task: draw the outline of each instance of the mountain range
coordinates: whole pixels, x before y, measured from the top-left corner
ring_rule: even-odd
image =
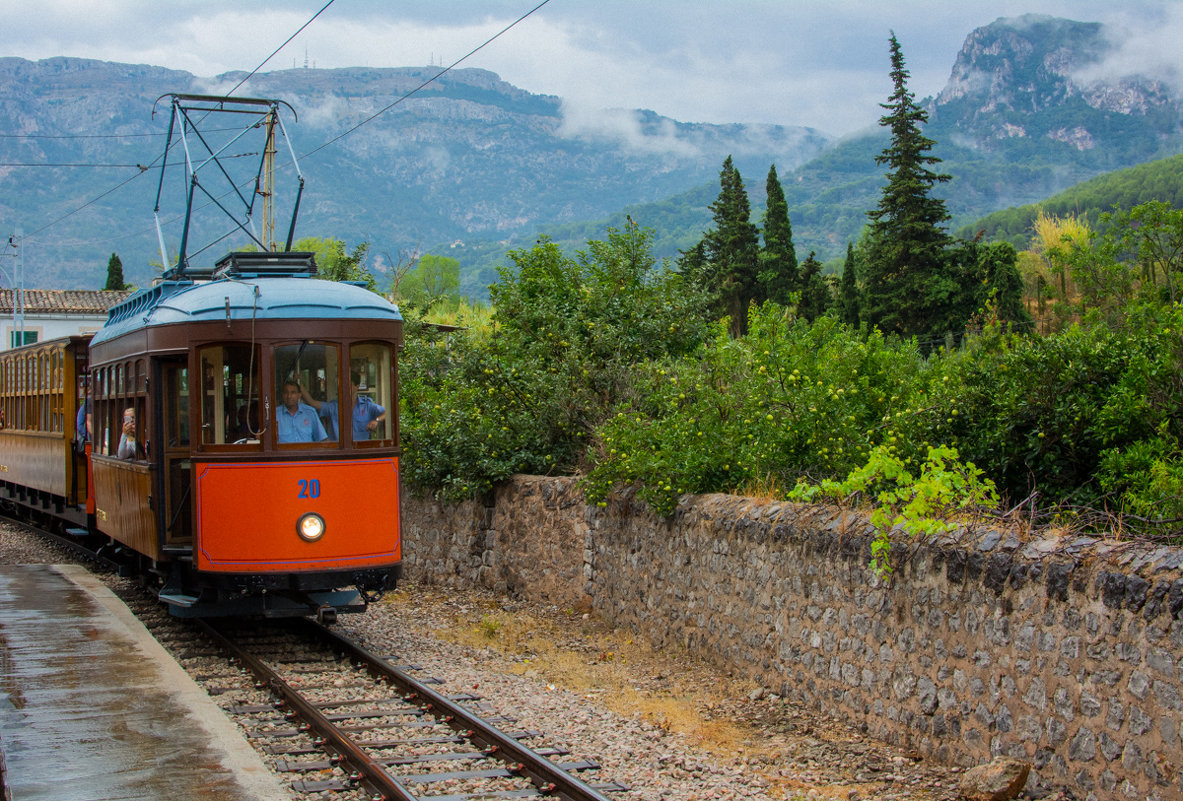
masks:
[[[454,70],[436,78],[439,68],[285,70],[248,76],[236,72],[209,78],[157,67],[63,58],[35,61],[3,57],[0,70],[0,220],[23,222],[26,286],[91,289],[103,285],[108,255],[119,253],[129,282],[150,282],[158,252],[151,214],[158,176],[145,168],[161,156],[168,119],[153,104],[167,93],[223,94],[245,79],[235,95],[282,98],[299,116],[287,129],[307,182],[297,234],[370,242],[375,255],[435,252],[460,258],[469,294],[480,294],[508,248],[527,246],[542,232],[576,247],[626,215],[655,229],[658,255],[674,255],[707,228],[721,164],[731,154],[759,208],[767,169],[775,162],[787,195],[797,250],[832,259],[857,235],[883,184],[883,169],[874,161],[887,142],[881,130],[839,140],[807,127],[687,124],[643,110],[616,110],[593,116],[568,114],[560,98],[528,93],[481,69]],[[1100,173],[1183,152],[1183,101],[1175,88],[1149,76],[1104,70],[1115,45],[1102,25],[1026,15],[997,21],[967,36],[942,92],[922,101],[931,118],[924,133],[938,143],[934,153],[954,179],[940,188],[958,227],[1006,206],[1033,202]],[[179,224],[171,221],[164,232],[171,249],[179,237]],[[210,262],[235,243],[211,249]]]

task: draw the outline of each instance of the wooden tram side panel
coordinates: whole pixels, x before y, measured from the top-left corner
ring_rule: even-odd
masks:
[[[159,560],[156,518],[150,503],[154,469],[146,463],[119,459],[114,457],[92,456],[92,470],[94,485],[96,525],[101,532],[141,553]]]

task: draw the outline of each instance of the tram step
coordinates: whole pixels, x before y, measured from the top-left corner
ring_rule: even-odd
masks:
[[[195,596],[192,596],[179,593],[167,593],[161,592],[158,596],[159,600],[169,604],[188,608],[193,606],[198,602],[199,598]]]
[[[82,538],[89,536],[89,532],[86,528],[71,527],[65,528],[65,532],[68,536]]]

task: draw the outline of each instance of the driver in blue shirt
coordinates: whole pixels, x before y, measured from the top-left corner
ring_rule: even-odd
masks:
[[[361,379],[359,371],[353,371],[351,377],[353,403],[352,410],[352,432],[354,442],[369,440],[371,432],[378,428],[379,423],[385,419],[386,409],[368,397],[359,394]],[[328,419],[330,439],[336,439],[339,428],[339,404],[337,400],[317,401],[306,392],[303,395],[303,400],[315,408],[320,415]]]
[[[279,443],[319,442],[326,439],[327,435],[316,411],[313,407],[301,402],[301,386],[296,380],[287,380],[282,387],[283,405],[276,411],[278,439]]]

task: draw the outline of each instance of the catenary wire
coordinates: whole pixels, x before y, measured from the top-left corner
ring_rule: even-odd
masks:
[[[305,154],[301,158],[306,158],[326,148],[349,135],[427,87],[532,15],[551,1],[543,0],[538,4],[502,29],[491,37],[416,87],[365,119]]]

